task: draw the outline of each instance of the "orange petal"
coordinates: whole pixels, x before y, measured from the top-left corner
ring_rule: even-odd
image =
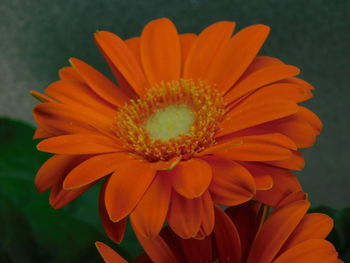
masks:
[[[305,161],[304,158],[300,152],[296,151],[292,151],[292,156],[289,158],[284,160],[268,161],[264,163],[266,163],[274,166],[288,169],[297,170],[299,171],[303,169],[305,165]]]
[[[183,263],[179,261],[178,261],[176,257],[165,241],[163,239],[161,236],[157,236],[153,238],[145,238],[137,232],[135,232],[137,238],[143,248],[149,257],[151,258],[152,262],[167,263]]]
[[[214,205],[213,201],[209,192],[210,191],[206,191],[202,196],[201,200],[202,202],[202,212],[201,221],[200,232],[202,232],[204,236],[203,238],[210,235],[212,233],[214,226],[215,222]]]
[[[201,197],[193,199],[189,199],[185,198],[173,191],[171,199],[171,203],[169,209],[167,220],[172,230],[179,236],[185,239],[190,238],[196,236],[199,230],[201,222],[202,202]]]
[[[254,180],[256,185],[256,189],[259,190],[267,190],[272,188],[273,184],[273,180],[269,173],[270,172],[263,167],[266,166],[262,164],[257,162],[242,162],[241,165],[247,169],[253,177]]]
[[[248,257],[247,263],[262,263],[271,262],[278,253],[288,238],[293,232],[302,219],[306,213],[310,205],[310,203],[304,200],[300,200],[274,211],[269,217],[264,224],[262,228],[256,237],[253,244]]]
[[[212,178],[212,174],[211,167],[204,160],[193,158],[187,161],[181,161],[175,168],[170,171],[172,183],[175,190],[180,194],[185,197],[190,199],[199,197],[205,192],[208,187],[210,183]]]
[[[277,208],[280,207],[284,206],[296,201],[301,200],[308,200],[308,194],[301,190],[297,190],[299,191],[296,191],[287,195],[287,196],[279,201],[276,205]]]
[[[58,155],[54,155],[45,162],[40,168],[35,178],[35,186],[39,192],[43,192],[47,190],[52,187],[57,180],[57,178],[61,178],[67,174],[73,167],[79,163],[78,157],[76,156]]]
[[[318,213],[312,213],[310,214],[306,214],[293,233],[289,238],[283,248],[283,252],[297,245],[298,244],[311,239],[325,239],[332,229],[333,227],[333,219],[328,216],[324,214]]]
[[[210,185],[209,189],[213,199],[216,203],[227,206],[231,206],[240,204],[250,199],[254,196],[255,192],[255,184],[253,179],[249,172],[243,167],[237,163],[228,159],[212,156],[214,157],[206,157],[205,159],[210,165],[212,169],[213,175],[213,179]]]
[[[109,59],[113,64],[121,73],[129,84],[133,87],[136,93],[141,96],[145,94],[145,88],[148,87],[148,84],[144,74],[137,60],[123,40],[122,40],[116,35],[112,33],[105,31],[98,31],[95,36],[97,43],[103,52]]]
[[[140,39],[139,37],[135,37],[133,38],[132,38],[125,40],[125,42],[128,47],[132,52],[140,65],[141,65],[142,61],[141,63],[140,45]]]
[[[296,115],[301,118],[305,120],[314,128],[318,135],[321,131],[322,129],[322,122],[317,115],[308,109],[300,105],[299,110]]]
[[[299,78],[295,77],[289,77],[291,78],[287,78],[282,81],[281,82],[297,84],[302,86],[310,90],[314,90],[315,88],[309,83]]]
[[[126,218],[125,218],[118,222],[112,222],[109,217],[106,209],[105,202],[105,191],[109,178],[103,183],[99,195],[99,213],[102,225],[108,237],[114,242],[119,244],[122,240],[124,236],[126,228]]]
[[[170,81],[179,79],[181,70],[181,50],[179,37],[175,26],[168,18],[163,18],[154,20],[146,25],[142,32],[140,41],[141,59],[145,73],[151,86],[162,81]]]
[[[288,170],[266,165],[261,164],[260,166],[262,170],[271,176],[273,181],[273,186],[270,190],[257,191],[255,198],[263,203],[274,207],[278,205],[280,201],[290,194],[296,192],[300,191],[302,190],[299,182],[295,175]]]
[[[129,263],[124,259],[116,252],[113,249],[101,242],[95,242],[95,244],[99,252],[105,263]]]
[[[184,66],[184,78],[188,78],[196,80],[199,79],[206,80],[206,74],[211,64],[218,53],[226,45],[230,38],[232,34],[235,27],[235,23],[233,22],[222,21],[211,25],[203,30],[198,36],[189,53],[186,62]]]
[[[276,64],[278,65],[267,66],[253,72],[240,80],[225,96],[226,99],[229,103],[244,95],[248,93],[266,85],[285,78],[299,74],[300,70],[294,66],[288,65],[284,65]]]
[[[123,92],[120,88],[119,88],[110,80],[101,73],[89,65],[84,62],[80,60],[75,58],[70,58],[70,62],[72,65],[79,73],[84,80],[94,92],[104,99],[110,103],[119,107],[122,107],[129,99]]]
[[[76,70],[72,67],[65,67],[59,70],[59,76],[61,80],[70,81],[72,81],[84,83],[85,81],[83,79]]]
[[[242,76],[240,80],[240,81],[244,79],[250,75],[251,74],[257,71],[267,67],[281,65],[285,65],[281,60],[274,57],[264,56],[256,56],[252,62]]]
[[[225,135],[247,128],[271,121],[285,117],[294,114],[298,111],[298,105],[292,102],[286,101],[268,100],[264,99],[255,100],[250,103],[245,103],[238,106],[233,109],[225,115],[225,119],[220,124],[221,129],[217,136],[221,136]]]
[[[109,129],[111,124],[112,119],[105,119],[101,120],[101,114],[97,115],[92,112],[82,112],[81,110],[71,106],[55,103],[41,103],[43,104],[36,105],[34,109],[34,117],[38,125],[48,132],[57,135],[67,134],[74,133],[83,133],[94,132],[100,129]]]
[[[270,30],[266,25],[253,25],[242,30],[233,36],[233,37],[229,42],[215,57],[206,76],[205,80],[211,83],[216,84],[218,89],[224,93],[230,89],[241,76],[251,63],[265,41]]]
[[[40,93],[41,92],[33,91],[29,91],[30,95],[39,101],[44,103],[48,102],[55,103],[57,102],[51,98],[50,97]]]
[[[82,107],[86,110],[93,110],[103,115],[106,115],[111,118],[115,117],[117,111],[116,107],[108,103],[99,97],[87,86],[83,83],[68,81],[58,81],[49,85],[45,92],[50,96],[54,98],[61,103],[78,107]]]
[[[309,240],[302,243],[288,250],[279,256],[273,263],[288,263],[292,262],[309,263],[332,263],[339,262],[337,260],[338,254],[335,249],[333,245],[329,242],[325,240],[313,239],[314,240]]]
[[[181,65],[182,73],[183,75],[184,66],[186,62],[188,55],[193,45],[197,38],[197,36],[196,34],[186,33],[187,34],[182,34],[178,37],[180,37],[181,51]]]
[[[131,161],[122,162],[111,177],[106,187],[106,191],[105,198],[107,211],[112,221],[117,222],[131,213],[141,199],[155,177],[155,170],[148,163],[137,160],[129,160]]]
[[[67,190],[81,187],[93,182],[105,176],[114,172],[117,168],[120,163],[131,159],[128,155],[124,153],[114,153],[110,154],[106,154],[98,155],[90,158],[74,168],[67,176],[64,181],[63,186]]]
[[[164,223],[168,210],[170,200],[171,192],[171,184],[169,180],[168,176],[166,172],[158,172],[155,178],[150,186],[147,190],[143,197],[137,205],[134,211],[131,213],[130,218],[135,232],[137,232],[142,236],[146,238],[153,238],[158,235]]]
[[[41,151],[59,154],[90,154],[101,153],[116,152],[121,150],[120,146],[116,142],[109,138],[105,136],[96,134],[74,134],[70,135],[66,135],[58,136],[46,139],[42,141],[37,145],[37,149]]]
[[[239,234],[236,227],[231,220],[226,214],[225,212],[220,209],[221,208],[216,207],[215,212],[215,219],[216,225],[215,223],[214,233],[219,256],[219,262],[228,262],[228,258],[230,263],[241,263],[241,246]]]
[[[240,137],[242,143],[234,147],[216,151],[212,154],[233,160],[250,161],[261,161],[284,160],[290,158],[292,154],[288,148],[295,148],[294,142],[287,137],[280,134],[275,133],[269,134],[250,136]]]
[[[54,134],[52,134],[46,131],[40,127],[38,127],[35,131],[34,136],[33,134],[33,139],[37,139],[46,138],[54,136]]]

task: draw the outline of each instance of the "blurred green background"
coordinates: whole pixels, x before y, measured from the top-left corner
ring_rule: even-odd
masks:
[[[88,1],[66,0],[57,1],[41,0],[0,0],[0,116],[21,120],[33,125],[31,110],[36,101],[27,94],[29,90],[41,91],[50,83],[58,79],[57,70],[67,65],[69,56],[81,58],[109,75],[108,70],[93,41],[93,33],[97,30],[108,30],[116,33],[124,39],[139,35],[145,23],[158,17],[169,17],[174,21],[181,33],[198,32],[209,24],[221,20],[232,20],[237,22],[239,29],[252,24],[261,23],[271,26],[271,34],[260,54],[278,57],[286,63],[298,66],[302,71],[301,76],[316,87],[314,98],[305,104],[316,112],[324,122],[324,130],[314,148],[305,150],[307,167],[298,175],[314,206],[325,205],[340,209],[350,205],[350,177],[349,170],[350,150],[350,120],[350,1],[346,0],[264,0],[221,0],[217,1],[201,0],[166,1],[156,0],[100,0]],[[49,208],[46,195],[37,195],[34,189],[33,180],[36,170],[47,156],[36,152],[31,137],[33,129],[27,124],[1,119],[0,124],[1,143],[0,148],[0,220],[6,227],[0,226],[0,262],[99,262],[91,241],[103,239],[97,215],[97,189],[91,191],[64,209],[56,212]],[[140,249],[129,242],[122,246],[130,251]],[[20,254],[18,247],[26,247]],[[342,213],[331,209],[332,213]]]

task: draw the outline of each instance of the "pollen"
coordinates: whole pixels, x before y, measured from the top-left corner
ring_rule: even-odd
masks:
[[[194,154],[201,151],[215,143],[215,135],[218,129],[218,123],[222,120],[224,113],[224,103],[222,95],[216,88],[201,81],[195,81],[188,79],[182,79],[169,82],[162,82],[149,89],[144,97],[136,100],[132,100],[119,110],[114,122],[112,128],[119,140],[123,142],[125,147],[131,152],[149,161],[166,161],[176,157],[183,159],[188,159]]]

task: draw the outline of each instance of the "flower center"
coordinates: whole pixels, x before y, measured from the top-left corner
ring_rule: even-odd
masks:
[[[181,104],[177,105],[170,105],[163,109],[159,109],[152,115],[149,118],[144,125],[144,127],[150,136],[155,140],[167,141],[180,135],[189,133],[191,127],[195,118],[195,114],[189,106],[185,104]]]
[[[130,151],[150,161],[169,160],[175,157],[186,159],[208,147],[215,143],[215,135],[218,129],[218,124],[222,119],[224,112],[224,104],[222,95],[213,87],[200,81],[196,82],[189,79],[181,79],[175,81],[167,82],[163,82],[148,90],[144,98],[130,101],[127,105],[120,109],[113,124],[113,128],[118,138],[124,142],[124,146]]]

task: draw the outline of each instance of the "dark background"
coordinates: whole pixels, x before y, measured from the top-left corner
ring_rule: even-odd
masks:
[[[62,1],[34,0],[0,0],[0,114],[32,122],[31,109],[36,102],[28,96],[28,91],[33,89],[41,91],[51,82],[57,79],[57,70],[68,64],[67,59],[72,56],[80,58],[109,74],[93,40],[93,33],[97,30],[109,30],[124,38],[138,36],[144,25],[150,20],[161,17],[169,17],[174,21],[180,32],[198,32],[209,24],[221,20],[232,20],[237,22],[239,28],[258,23],[269,25],[272,29],[270,36],[260,54],[278,57],[286,63],[295,65],[301,68],[303,78],[316,86],[315,96],[307,105],[318,114],[324,123],[324,130],[314,148],[305,151],[307,166],[299,176],[314,205],[326,204],[338,207],[343,207],[350,204],[350,176],[349,172],[350,150],[350,117],[350,1],[344,0],[288,0],[242,1],[222,0],[218,1],[198,0],[174,1],[146,0],[105,0],[83,1],[68,0]]]
[[[109,30],[124,38],[138,36],[146,22],[161,17],[169,17],[177,25],[179,32],[199,32],[211,23],[222,20],[236,21],[238,29],[257,23],[269,25],[273,30],[260,54],[277,57],[286,63],[298,66],[302,71],[301,77],[316,87],[313,99],[305,104],[320,116],[324,124],[324,129],[315,146],[304,151],[307,163],[306,168],[298,175],[314,206],[323,204],[338,208],[350,206],[350,176],[349,172],[350,152],[350,13],[350,1],[346,0],[245,0],[222,0],[218,1],[200,0],[167,1],[153,0],[95,0],[91,1],[63,0],[59,1],[41,0],[0,0],[0,117],[7,117],[33,123],[31,110],[36,101],[27,94],[29,90],[41,91],[50,83],[57,80],[57,70],[68,65],[68,57],[78,57],[110,75],[93,41],[93,33],[97,30]],[[15,123],[0,118],[0,223],[0,262],[96,262],[98,258],[96,251],[91,251],[91,240],[103,240],[96,209],[97,188],[64,209],[55,211],[48,206],[47,195],[37,195],[33,186],[35,171],[47,157],[35,151],[35,142],[31,142],[32,128],[22,123]],[[37,246],[18,253],[16,249],[21,242],[25,245]],[[2,252],[5,236],[14,244]],[[127,241],[123,246],[132,250],[140,250]],[[31,231],[38,236],[37,244],[32,241]],[[67,254],[63,252],[73,248],[77,250]],[[40,252],[37,256],[32,251],[39,248]],[[44,261],[37,259],[47,257]]]

